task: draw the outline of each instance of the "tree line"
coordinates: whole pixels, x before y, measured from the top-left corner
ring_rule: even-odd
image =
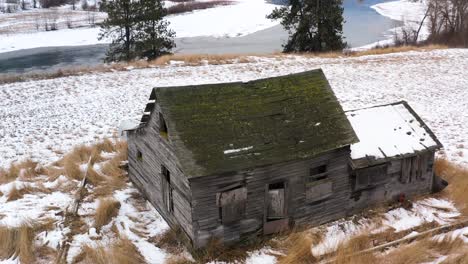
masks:
[[[169,24],[164,18],[167,14],[167,10],[163,6],[160,0],[106,0],[101,5],[102,9],[108,13],[108,17],[102,24],[100,38],[111,38],[112,42],[107,54],[107,61],[131,60],[137,58],[155,59],[159,56],[170,53],[175,46],[174,39],[175,33],[167,28]],[[284,46],[284,52],[317,52],[341,50],[347,46],[342,34],[343,18],[342,0],[291,0],[288,6],[275,9],[267,18],[281,20],[281,24],[290,32],[288,42]]]

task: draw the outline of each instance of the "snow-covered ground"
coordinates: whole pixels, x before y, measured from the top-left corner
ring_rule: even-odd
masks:
[[[277,25],[280,22],[267,19],[266,16],[277,6],[261,0],[236,0],[233,5],[224,6],[220,6],[208,9],[195,11],[178,15],[173,15],[166,17],[170,24],[170,28],[175,31],[177,38],[188,37],[206,36],[221,37],[237,37],[242,36]],[[86,28],[66,29],[66,28],[55,31],[41,31],[37,32],[36,25],[43,26],[42,18],[42,14],[46,10],[35,10],[22,13],[30,14],[34,11],[38,16],[32,16],[31,21],[24,21],[16,14],[0,14],[0,52],[5,52],[23,49],[43,47],[60,46],[72,46],[97,44],[111,42],[108,40],[98,40],[99,28],[94,28],[82,21],[72,24],[75,26],[80,25]],[[86,20],[90,14],[95,15],[96,23],[102,21],[105,16],[103,13],[95,12],[75,11],[71,16],[75,17],[83,16]],[[67,9],[62,8],[57,11],[62,20],[66,20],[64,17],[71,7]],[[18,27],[27,27],[22,30],[17,30]],[[8,30],[14,27],[15,30]],[[66,22],[62,21],[62,25]]]
[[[224,65],[185,66],[180,64],[156,68],[107,73],[101,73],[0,85],[0,166],[8,166],[9,162],[29,157],[45,163],[54,161],[77,144],[93,142],[95,138],[111,136],[121,122],[126,119],[139,120],[152,87],[237,81],[244,81],[322,67],[344,109],[354,109],[366,106],[406,100],[432,129],[445,146],[446,155],[452,160],[468,164],[468,100],[468,80],[465,75],[468,69],[468,50],[462,49],[427,51],[351,58],[310,58],[298,56],[271,58],[250,58],[256,62]],[[115,222],[118,232],[129,238],[149,263],[162,263],[168,253],[148,242],[148,238],[164,231],[168,227],[155,210],[132,195],[138,191],[129,184],[124,188],[111,194],[121,205],[118,215],[97,234],[94,228],[73,237],[68,257],[69,261],[78,254],[82,245],[108,245],[113,239],[112,226]],[[386,230],[405,231],[432,222],[441,225],[454,222],[460,214],[450,201],[440,198],[427,198],[413,204],[411,209],[397,208],[378,216],[382,221],[363,218],[337,221],[314,229],[324,234],[324,240],[313,248],[314,254],[319,255],[333,250],[340,243],[361,232],[382,232]],[[60,211],[64,210],[73,199],[72,193],[65,190],[67,185],[78,186],[78,182],[61,176],[49,183],[46,179],[33,182],[18,180],[12,183],[0,185],[0,225],[15,226],[23,219],[53,219],[59,223],[63,220]],[[70,230],[58,223],[52,231],[39,233],[34,244],[57,248],[59,243]],[[52,191],[27,194],[22,198],[14,201],[7,201],[7,196],[14,186],[21,189],[25,185],[50,189]],[[271,249],[266,248],[250,253],[246,263],[276,263],[276,258],[270,255]],[[92,226],[94,213],[98,204],[96,200],[85,200],[79,211],[88,226]],[[463,236],[468,230],[460,229],[448,234],[452,236]],[[14,259],[0,263],[18,263]],[[112,158],[111,153],[102,156]]]
[[[186,66],[175,65],[164,67],[108,73],[101,73],[52,79],[0,85],[0,162],[0,166],[6,166],[13,161],[30,157],[39,161],[53,161],[77,144],[91,142],[100,137],[110,137],[122,121],[128,119],[139,120],[152,87],[238,81],[253,79],[291,73],[322,67],[334,90],[345,109],[354,109],[367,106],[405,100],[412,106],[434,132],[445,146],[445,153],[452,160],[468,163],[468,99],[468,79],[466,75],[468,68],[468,50],[462,49],[427,51],[352,58],[321,58],[287,57],[282,59],[270,58],[251,58],[258,62],[226,65]]]

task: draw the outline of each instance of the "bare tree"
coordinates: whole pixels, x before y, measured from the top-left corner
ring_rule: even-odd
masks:
[[[429,14],[428,14],[430,21],[430,41],[452,45],[459,45],[468,46],[468,0],[429,0]]]

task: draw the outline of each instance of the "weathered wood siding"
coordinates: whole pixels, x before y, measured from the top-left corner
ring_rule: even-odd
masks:
[[[129,162],[129,175],[131,180],[143,193],[149,201],[172,227],[180,226],[191,240],[193,238],[191,201],[191,194],[187,178],[180,169],[178,160],[174,153],[170,140],[160,136],[159,129],[159,115],[160,109],[157,103],[150,117],[148,123],[145,127],[130,132],[128,136]],[[171,185],[173,188],[173,195],[174,211],[169,213],[163,199],[161,167],[163,165],[170,171]],[[138,151],[142,152],[142,158],[138,158]]]
[[[380,180],[375,182],[368,187],[357,191],[354,185],[353,199],[349,202],[351,211],[356,212],[373,205],[391,201],[397,201],[399,196],[403,194],[406,198],[410,198],[416,195],[431,193],[434,179],[433,167],[434,161],[434,151],[426,151],[404,158],[390,161],[384,165],[386,168],[382,175],[376,175],[373,177]],[[416,163],[422,170],[416,171],[417,166],[412,165]],[[369,169],[363,168],[364,171]]]
[[[290,223],[305,225],[314,225],[326,222],[345,216],[348,202],[351,195],[351,188],[348,168],[349,148],[343,148],[322,155],[314,159],[273,165],[234,173],[228,173],[224,175],[216,175],[189,179],[192,190],[192,214],[194,233],[196,238],[194,242],[195,246],[202,246],[211,238],[220,239],[225,242],[236,241],[243,235],[262,230],[267,207],[268,185],[279,182],[285,182],[285,206]],[[217,194],[232,186],[244,186],[247,190],[247,195],[245,215],[241,221],[227,225],[223,225],[220,216],[220,211],[216,200]],[[332,185],[333,195],[324,194],[324,200],[316,199],[310,203],[306,199],[306,180],[309,175],[310,169],[321,164],[328,164],[327,179],[323,181],[326,186]]]

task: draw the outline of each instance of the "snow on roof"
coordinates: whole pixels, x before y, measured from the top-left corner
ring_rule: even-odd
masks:
[[[350,111],[345,112],[348,118],[360,141],[360,142],[351,145],[351,156],[353,160],[371,157],[375,159],[389,158],[412,153],[430,148],[434,148],[441,147],[440,143],[429,129],[424,123],[409,106],[406,102],[399,102],[397,103]]]

